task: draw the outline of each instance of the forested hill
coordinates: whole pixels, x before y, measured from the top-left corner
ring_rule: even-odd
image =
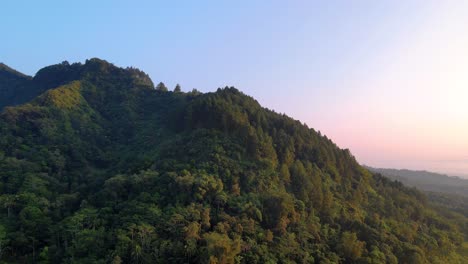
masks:
[[[16,71],[4,64],[0,62],[0,110],[7,105],[13,105],[18,103],[18,97],[22,97],[20,96],[26,93],[24,90],[28,88],[32,78]],[[27,102],[26,97],[31,100],[34,96],[31,97],[24,95],[25,99],[20,102]]]
[[[135,68],[120,68],[100,59],[92,59],[83,64],[59,64],[44,68],[30,81],[27,91],[42,92],[26,104],[5,108],[0,115],[0,255],[4,262],[38,263],[429,263],[467,263],[466,253],[462,247],[467,235],[467,218],[457,213],[437,213],[421,192],[372,173],[358,165],[348,150],[342,150],[326,137],[290,118],[261,107],[254,99],[233,88],[219,89],[213,93],[170,91],[161,83],[155,87],[146,74]],[[4,91],[8,84],[0,83]],[[15,105],[16,100],[4,104]]]
[[[91,59],[84,65],[77,63],[70,64],[66,61],[59,64],[46,67],[40,70],[33,78],[23,74],[0,62],[0,110],[6,106],[10,106],[25,103],[49,89],[56,88],[61,85],[66,84],[74,80],[78,80],[87,76],[92,75],[94,71],[99,70],[105,71],[108,70],[115,70],[114,74],[119,74],[116,72],[124,70],[116,68],[98,69],[98,67],[108,67],[104,64],[100,64],[102,61],[98,59]],[[136,80],[151,86],[153,85],[151,81],[147,75],[141,72],[136,69],[128,68],[126,72],[131,72]]]

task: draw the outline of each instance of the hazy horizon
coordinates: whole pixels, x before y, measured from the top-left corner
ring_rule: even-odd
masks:
[[[164,81],[171,89],[178,82],[185,91],[195,88],[205,92],[214,91],[217,87],[234,86],[258,100],[264,106],[298,119],[326,135],[342,148],[349,148],[360,163],[375,167],[433,171],[468,178],[468,109],[465,102],[468,97],[468,26],[468,1],[378,1],[329,1],[325,3],[265,1],[226,3],[214,3],[207,1],[188,2],[182,7],[175,3],[134,2],[112,1],[65,3],[58,1],[29,3],[27,8],[14,2],[4,3],[0,16],[4,39],[0,45],[0,61],[26,74],[33,75],[41,67],[67,60],[73,62],[95,57],[105,59],[119,66],[135,66],[147,72],[155,82]]]

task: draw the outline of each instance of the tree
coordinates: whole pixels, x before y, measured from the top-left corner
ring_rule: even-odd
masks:
[[[202,94],[198,89],[194,88],[193,88],[191,92],[189,93],[195,96],[198,95]]]
[[[339,249],[347,259],[354,260],[356,260],[361,257],[365,248],[365,242],[359,241],[357,238],[356,233],[350,232],[344,232],[341,238],[341,242],[339,246]]]
[[[161,82],[156,86],[156,90],[164,92],[167,92],[168,90],[164,83],[162,82]]]
[[[174,89],[175,94],[176,93],[180,93],[181,91],[181,86],[178,84],[177,83]]]
[[[210,262],[213,263],[226,264],[230,264],[235,262],[235,256],[241,252],[241,242],[239,238],[231,239],[225,234],[221,234],[214,232],[205,234],[204,239],[206,243],[206,247]]]
[[[7,234],[6,230],[4,226],[0,224],[0,258],[2,257],[3,251],[4,248],[8,241],[6,238]]]

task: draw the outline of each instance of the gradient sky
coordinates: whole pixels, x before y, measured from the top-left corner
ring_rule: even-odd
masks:
[[[2,2],[0,10],[0,62],[32,76],[41,67],[66,60],[74,62],[93,57],[105,59],[119,66],[135,66],[147,72],[155,82],[164,81],[169,88],[180,82],[183,90],[214,91],[217,87],[234,86],[257,99],[262,105],[300,120],[330,137],[342,148],[349,148],[360,163],[380,167],[422,169],[468,176],[468,15],[468,1],[406,1],[310,1],[115,1],[34,1],[8,0]]]

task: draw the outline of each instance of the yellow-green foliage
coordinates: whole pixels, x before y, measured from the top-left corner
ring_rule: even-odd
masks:
[[[80,93],[81,84],[79,81],[75,81],[68,84],[64,85],[55,89],[50,90],[41,96],[40,97],[40,101],[42,98],[42,102],[47,105],[52,105],[60,109],[70,109],[77,108],[84,100]]]
[[[461,259],[464,261],[461,263],[468,263],[468,242],[464,242],[459,249],[458,252],[461,257]]]

